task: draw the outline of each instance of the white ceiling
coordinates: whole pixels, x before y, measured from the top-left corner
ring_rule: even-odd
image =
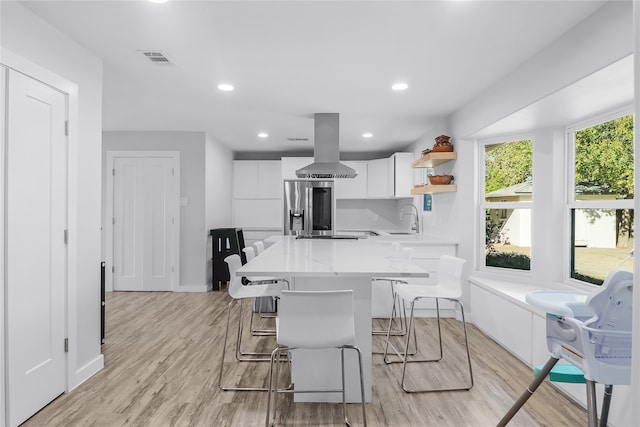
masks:
[[[588,117],[611,112],[616,109],[627,109],[632,107],[634,92],[634,69],[633,54],[569,86],[538,101],[491,125],[474,135],[479,138],[500,135],[511,135],[540,127],[542,125],[546,127],[572,125]]]
[[[604,1],[286,1],[196,1],[174,0],[161,4],[141,1],[21,1],[25,6],[104,60],[103,126],[105,130],[150,130],[207,131],[235,151],[284,152],[311,150],[313,139],[313,112],[340,112],[340,152],[392,151],[406,147],[428,132],[438,119],[447,116],[478,95],[602,5]],[[154,65],[144,58],[137,50],[162,50],[176,62],[173,66]],[[409,83],[408,91],[395,93],[389,86],[399,80]],[[215,87],[223,81],[234,84],[234,92],[221,92]],[[256,137],[261,130],[271,135],[265,140]],[[292,138],[309,138],[309,142],[288,142]],[[371,139],[361,138],[364,131],[375,134]]]

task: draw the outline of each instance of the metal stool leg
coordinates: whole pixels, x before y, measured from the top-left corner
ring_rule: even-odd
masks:
[[[605,385],[601,414],[600,421],[600,427],[607,427],[607,425],[609,410],[612,394],[613,385]]]
[[[587,392],[587,398],[588,420],[588,427],[597,427],[597,406],[596,397],[595,382],[591,380],[586,380]]]
[[[513,417],[526,402],[549,374],[550,372],[559,360],[559,359],[552,356],[546,363],[538,375],[530,384],[527,389],[518,399],[498,423],[496,427],[505,427]]]
[[[274,362],[279,355],[280,347],[273,350],[270,358],[269,377],[267,404],[266,419],[265,426],[268,427],[273,426],[274,422],[272,421],[270,416],[271,406],[272,394],[274,390]],[[277,391],[277,377],[278,375],[276,371],[275,388]],[[275,401],[277,394],[274,398],[274,407],[277,406],[277,401]],[[274,415],[276,409],[274,408]],[[275,367],[279,366],[279,364]],[[275,421],[275,414],[274,419]]]
[[[244,333],[244,329],[245,315],[244,306],[245,299],[239,301],[240,309],[238,331],[236,345],[236,360],[241,361],[246,361],[255,362],[259,361],[268,362],[270,359],[270,353],[266,352],[250,352],[242,350],[242,341]],[[275,336],[275,334],[263,334],[251,335],[259,337],[268,336]],[[252,328],[253,312],[251,309],[251,319],[250,328]]]
[[[391,318],[395,320],[396,314],[400,312],[399,304],[395,301],[395,294],[393,290],[393,284],[396,283],[396,280],[390,279],[381,279],[374,278],[373,281],[389,281],[390,285],[390,289],[391,297],[393,304],[391,314]],[[404,336],[406,332],[406,315],[403,316],[399,315],[399,328],[391,331],[391,335],[396,336]],[[372,335],[379,335],[386,336],[388,331],[386,329],[382,330],[372,330]],[[374,353],[377,354],[383,354],[381,353]]]
[[[406,306],[404,300],[402,300],[396,295],[394,295],[394,307],[397,305],[400,316],[401,328],[404,328],[402,333],[394,333],[392,326],[394,318],[394,311],[389,320],[385,346],[385,350],[380,354],[383,354],[383,360],[385,364],[402,363],[406,355],[414,355],[418,353],[417,341],[413,319],[407,320],[406,315]],[[391,341],[391,336],[405,336],[405,353],[400,352]],[[389,351],[389,346],[399,358],[397,360],[393,360],[388,357]],[[409,350],[409,343],[412,335],[414,348],[413,351]],[[441,359],[431,359],[429,360],[422,360],[425,361],[436,361]]]

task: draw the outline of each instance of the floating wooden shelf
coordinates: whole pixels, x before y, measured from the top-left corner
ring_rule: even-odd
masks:
[[[414,188],[410,191],[412,195],[418,195],[434,193],[455,192],[457,191],[457,185],[450,184],[448,185],[427,185],[420,187]]]
[[[435,167],[446,162],[457,159],[457,152],[431,152],[426,155],[416,160],[411,163],[411,167],[416,168],[420,168]]]

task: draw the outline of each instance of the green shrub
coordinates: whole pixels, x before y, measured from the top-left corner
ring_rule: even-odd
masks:
[[[593,284],[600,286],[603,284],[604,280],[592,277],[593,276],[584,275],[577,272],[573,272],[572,278],[585,282]]]
[[[525,270],[530,270],[530,257],[526,255],[513,252],[495,252],[486,254],[486,265],[489,266]]]

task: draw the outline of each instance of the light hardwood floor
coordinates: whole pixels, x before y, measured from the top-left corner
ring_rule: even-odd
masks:
[[[26,422],[24,426],[257,426],[265,424],[266,392],[221,392],[216,385],[226,316],[228,297],[225,291],[204,293],[151,293],[117,292],[107,294],[107,332],[104,346],[105,368],[73,391],[61,396]],[[373,402],[366,405],[369,426],[471,426],[475,427],[494,426],[531,380],[531,370],[470,324],[470,341],[476,386],[470,391],[407,395],[398,386],[399,365],[384,365],[379,354],[373,357]],[[512,421],[510,426],[586,426],[586,413],[545,382]],[[279,425],[340,426],[341,407],[337,404],[293,404],[289,395],[279,399]],[[228,379],[251,382],[266,377],[268,364],[230,362]],[[419,381],[454,380],[455,369],[443,371],[448,365],[444,363],[413,365],[412,375]],[[456,341],[463,335],[459,322],[446,320],[444,334],[455,338],[445,341],[446,348],[453,348],[456,357],[464,357],[463,347]],[[355,425],[362,425],[357,405],[349,405],[349,413]],[[273,345],[273,338],[252,338],[253,342],[269,350]],[[433,319],[420,319],[419,331],[433,330]],[[374,350],[380,350],[383,337],[374,337]],[[425,344],[433,336],[424,331],[420,336]]]

